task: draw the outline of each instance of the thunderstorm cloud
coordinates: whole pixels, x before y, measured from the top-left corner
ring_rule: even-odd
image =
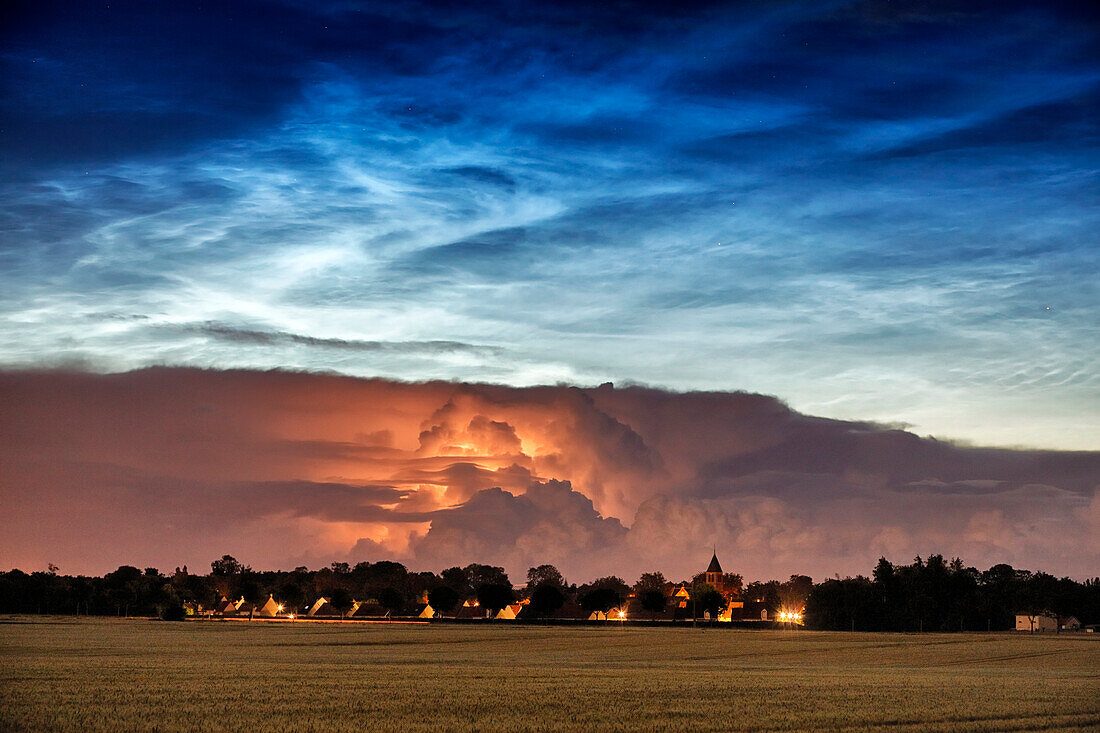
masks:
[[[1100,551],[1100,453],[974,448],[923,438],[890,426],[806,416],[771,397],[744,393],[677,393],[642,387],[511,387],[441,382],[407,383],[302,373],[157,368],[109,376],[60,370],[0,373],[0,461],[7,528],[0,542],[3,564],[33,568],[66,560],[71,571],[103,572],[123,563],[200,567],[225,551],[259,568],[391,558],[425,570],[477,562],[503,564],[519,579],[530,566],[550,561],[577,581],[613,573],[631,577],[656,568],[677,577],[695,571],[714,545],[730,569],[755,579],[804,572],[820,577],[864,571],[882,554],[901,560],[938,551],[985,567],[1002,561],[1063,574],[1090,574]]]

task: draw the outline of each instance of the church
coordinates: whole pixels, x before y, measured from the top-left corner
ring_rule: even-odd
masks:
[[[711,560],[704,574],[704,582],[712,586],[729,599],[737,598],[740,594],[741,588],[739,583],[732,582],[727,578],[717,557],[715,551],[712,555]]]

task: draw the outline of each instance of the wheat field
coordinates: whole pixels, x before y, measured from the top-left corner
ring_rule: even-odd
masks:
[[[261,730],[265,731],[588,730],[821,730],[855,728],[900,731],[1096,730],[1100,725],[1100,640],[1093,635],[901,635],[674,628],[625,628],[232,622],[163,622],[147,620],[15,617],[0,620],[0,727],[6,730]]]

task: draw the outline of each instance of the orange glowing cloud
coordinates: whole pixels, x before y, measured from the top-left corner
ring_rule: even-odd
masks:
[[[801,416],[773,398],[739,393],[673,393],[643,388],[510,387],[436,382],[414,384],[301,373],[154,369],[111,375],[59,372],[0,372],[0,496],[7,507],[0,547],[2,562],[32,570],[54,561],[70,572],[103,572],[123,563],[198,567],[228,551],[257,568],[388,558],[431,569],[477,561],[504,565],[521,576],[528,566],[552,561],[573,578],[661,569],[674,575],[690,572],[712,545],[720,546],[734,569],[751,577],[859,571],[883,553],[902,559],[920,553],[958,554],[977,564],[1005,561],[1067,573],[1094,571],[1095,558],[1076,559],[1075,551],[1100,533],[1096,513],[1100,455],[962,448],[870,424]]]

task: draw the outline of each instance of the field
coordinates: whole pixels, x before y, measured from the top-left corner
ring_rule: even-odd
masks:
[[[1093,635],[906,635],[691,629],[428,626],[242,622],[163,622],[139,620],[16,617],[0,619],[0,728],[7,730],[261,730],[265,731],[484,730],[730,730],[877,728],[892,730],[1094,730],[1100,727],[1100,640]]]

